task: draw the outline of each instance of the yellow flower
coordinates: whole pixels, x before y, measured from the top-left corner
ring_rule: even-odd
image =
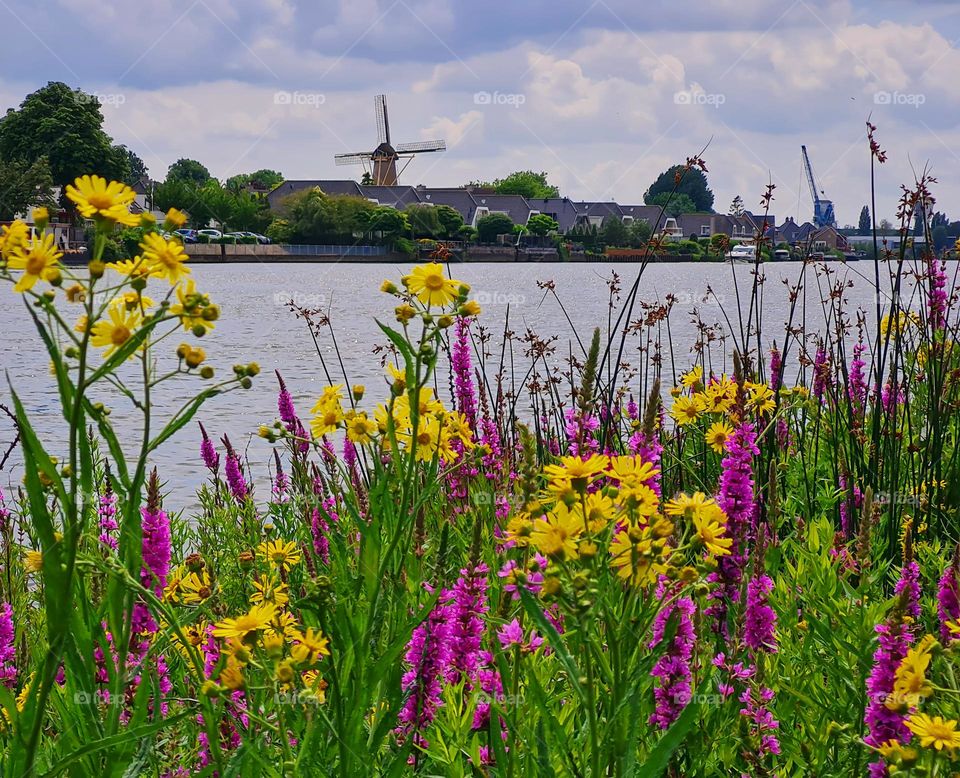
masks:
[[[22,270],[23,274],[14,287],[14,292],[24,292],[32,288],[38,280],[51,281],[59,275],[59,260],[63,254],[55,247],[53,234],[46,234],[31,239],[14,247],[7,258],[9,270]]]
[[[659,497],[653,489],[645,484],[638,484],[624,487],[619,496],[620,503],[629,510],[633,511],[644,517],[652,516],[657,512],[659,505]]]
[[[220,314],[217,306],[211,304],[208,295],[197,293],[195,281],[190,278],[176,286],[177,303],[170,306],[170,313],[180,317],[184,329],[190,331],[195,329],[198,325],[205,330],[211,330],[215,328],[214,320]]]
[[[345,426],[348,439],[353,442],[363,445],[369,444],[378,430],[378,426],[375,421],[371,420],[364,411],[349,416],[346,420]]]
[[[198,604],[209,598],[212,593],[212,584],[209,575],[205,569],[198,573],[192,572],[185,576],[180,583],[179,590],[180,600],[186,604]]]
[[[475,300],[469,300],[459,307],[458,312],[461,316],[468,317],[481,315],[481,305]]]
[[[749,384],[750,396],[747,404],[758,413],[762,414],[773,410],[775,406],[774,393],[770,387],[764,384]]]
[[[705,405],[705,410],[709,412],[722,413],[726,413],[732,406],[736,398],[736,384],[723,375],[718,381],[714,381],[709,384],[701,397]]]
[[[319,629],[315,631],[309,627],[304,633],[297,632],[293,638],[296,642],[291,649],[291,656],[298,664],[314,664],[323,656],[328,656],[330,652],[328,647],[329,641]]]
[[[261,603],[251,607],[247,613],[236,618],[227,618],[215,625],[214,630],[214,636],[237,640],[248,643],[255,638],[257,633],[267,628],[276,614],[276,607],[270,603]]]
[[[939,751],[946,748],[952,752],[960,745],[960,734],[956,730],[957,720],[945,720],[939,716],[932,717],[926,714],[917,713],[911,716],[906,722],[907,727],[920,739],[921,746],[925,748],[932,747]]]
[[[893,692],[885,702],[886,707],[892,710],[902,710],[918,706],[922,698],[929,696],[934,690],[925,677],[932,658],[931,652],[938,642],[930,635],[925,635],[918,644],[912,647],[896,669]]]
[[[584,501],[587,524],[590,532],[595,533],[599,532],[608,525],[609,521],[613,518],[614,510],[613,500],[607,496],[598,491],[587,495]]]
[[[506,540],[511,541],[518,547],[522,548],[530,545],[534,524],[527,513],[521,513],[512,517],[509,522],[506,529]]]
[[[419,418],[416,434],[412,441],[415,447],[416,460],[429,462],[439,453],[441,446],[441,434],[442,430],[440,422],[435,416],[429,416]],[[404,442],[408,447],[411,443],[409,433],[402,436]]]
[[[697,365],[682,375],[681,382],[684,387],[691,388],[695,386],[702,381],[703,371],[702,366]]]
[[[154,300],[146,295],[142,295],[137,291],[128,291],[117,296],[111,300],[110,305],[117,308],[129,310],[136,310],[144,312],[155,305]]]
[[[79,212],[84,217],[111,224],[117,223],[127,226],[136,226],[139,222],[139,216],[129,213],[129,207],[135,199],[135,193],[129,186],[115,181],[107,182],[103,177],[86,175],[76,179],[73,185],[67,185],[66,190],[67,197],[76,204]]]
[[[701,513],[706,506],[713,504],[713,500],[701,492],[695,492],[692,497],[682,493],[675,498],[667,502],[665,509],[666,514],[672,516],[681,516],[688,520],[690,520]]]
[[[609,477],[621,482],[627,481],[644,483],[655,477],[660,471],[650,463],[644,461],[638,456],[621,455],[609,457]]]
[[[12,254],[13,250],[26,243],[29,237],[29,228],[23,221],[17,220],[11,224],[0,227],[0,255],[5,261]]]
[[[242,666],[233,657],[229,657],[226,666],[221,672],[219,679],[221,685],[227,689],[235,691],[244,687],[245,682],[242,670]]]
[[[277,539],[272,541],[261,543],[258,549],[258,553],[274,566],[285,570],[289,570],[301,561],[301,556],[296,544],[292,541],[285,541]]]
[[[909,763],[914,762],[917,758],[917,753],[915,749],[902,746],[897,740],[893,739],[885,742],[878,746],[877,750],[884,758],[888,762],[896,763],[903,762]]]
[[[165,218],[165,225],[168,225],[170,228],[175,229],[181,228],[186,221],[186,215],[180,210],[171,207],[167,212]]]
[[[670,411],[671,416],[679,425],[684,426],[695,422],[704,409],[703,400],[698,396],[689,397],[681,396],[674,401]]]
[[[283,583],[278,583],[269,578],[265,579],[258,578],[253,581],[254,591],[250,597],[250,602],[254,604],[261,603],[270,603],[280,608],[284,607],[289,601],[289,595],[287,589],[287,585]]]
[[[107,267],[112,269],[122,275],[137,278],[146,279],[151,273],[151,269],[149,265],[143,258],[139,256],[133,259],[129,259],[108,263]]]
[[[459,440],[463,444],[464,448],[469,449],[475,446],[473,439],[473,432],[465,415],[458,412],[451,412],[446,415],[444,421],[444,427],[451,437]]]
[[[583,516],[577,511],[571,512],[564,503],[560,503],[544,517],[535,521],[531,541],[542,553],[550,557],[574,559],[578,557],[576,541],[584,530]]]
[[[586,459],[571,456],[561,457],[560,464],[549,465],[544,468],[544,474],[552,480],[570,480],[574,482],[574,486],[578,487],[580,482],[584,487],[597,477],[603,473],[607,466],[609,461],[605,455],[592,454]]]
[[[343,384],[327,386],[319,399],[312,409],[314,416],[311,422],[311,429],[315,437],[319,438],[337,429],[345,417],[341,404]]]
[[[29,573],[33,573],[40,572],[43,567],[43,556],[41,552],[33,550],[27,550],[24,555],[23,565],[26,572]]]
[[[663,541],[655,539],[650,528],[641,529],[635,526],[628,529],[619,530],[610,546],[612,555],[610,563],[619,576],[638,586],[653,583],[661,573],[666,572],[666,567],[662,562]]]
[[[705,435],[705,441],[712,449],[718,453],[724,453],[726,441],[735,433],[732,426],[723,421],[719,421],[713,423],[707,431]]]
[[[49,221],[49,212],[47,208],[42,206],[34,208],[32,214],[34,222],[38,229],[44,229]]]
[[[405,280],[411,293],[417,296],[422,303],[428,306],[445,306],[452,302],[456,299],[461,282],[456,280],[445,278],[442,265],[438,263],[428,263],[415,266]]]
[[[101,320],[93,325],[91,343],[97,348],[107,348],[102,357],[108,358],[131,338],[142,320],[139,311],[125,311],[113,306],[108,309],[108,319]]]
[[[143,259],[148,265],[153,276],[167,279],[171,285],[176,285],[183,277],[192,271],[183,264],[189,260],[180,242],[166,239],[156,232],[149,232],[144,234],[140,247],[143,251]]]
[[[694,516],[693,521],[697,538],[706,548],[709,553],[715,556],[721,556],[729,554],[733,542],[732,538],[724,537],[726,527],[711,517],[698,514]]]

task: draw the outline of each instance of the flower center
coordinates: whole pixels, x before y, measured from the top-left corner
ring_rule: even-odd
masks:
[[[427,432],[422,432],[418,434],[417,439],[419,444],[425,446],[431,444],[431,435]]]
[[[434,273],[426,275],[424,279],[424,283],[427,288],[435,291],[440,290],[444,287],[444,279],[442,275]]]
[[[126,326],[118,325],[113,328],[111,332],[111,341],[114,345],[119,346],[125,343],[131,336],[131,332]]]
[[[99,210],[107,210],[113,206],[113,199],[108,193],[95,193],[97,192],[89,194],[86,199],[90,205]]]
[[[28,256],[25,265],[25,270],[28,275],[39,275],[47,267],[47,258],[43,253],[37,252],[31,252]]]

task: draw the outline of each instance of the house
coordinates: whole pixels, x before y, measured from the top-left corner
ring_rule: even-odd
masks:
[[[377,205],[391,207],[399,210],[403,210],[410,205],[421,203],[419,195],[414,187],[398,185],[394,186],[381,186],[360,184],[359,187],[363,196]]]
[[[293,194],[308,189],[319,188],[327,195],[346,195],[363,197],[364,195],[359,184],[351,180],[289,180],[282,183],[273,189],[267,196],[268,203],[271,209],[277,209],[285,198]]]
[[[532,212],[532,207],[522,195],[511,195],[480,193],[475,191],[470,193],[476,203],[475,221],[484,216],[493,213],[502,213],[507,215],[515,224],[526,225]],[[471,225],[476,227],[475,222]]]
[[[628,225],[633,222],[638,221],[645,221],[650,225],[653,232],[657,232],[662,229],[666,216],[661,206],[655,205],[619,205],[623,222]]]
[[[475,226],[478,203],[467,189],[461,187],[439,188],[430,188],[420,185],[416,187],[416,192],[420,202],[424,204],[447,205],[458,211],[466,225]]]
[[[556,221],[559,225],[558,230],[561,234],[566,233],[573,229],[577,221],[578,211],[573,201],[565,197],[560,198],[533,198],[528,200],[531,210],[531,214],[538,213],[548,216]]]
[[[607,218],[615,218],[622,221],[623,215],[618,204],[612,201],[606,202],[590,202],[582,201],[574,203],[577,210],[577,220],[574,226],[585,227],[595,227],[599,229]]]
[[[750,223],[754,236],[760,234],[766,239],[774,243],[779,242],[777,238],[776,217],[771,214],[755,214],[745,210],[743,215]]]

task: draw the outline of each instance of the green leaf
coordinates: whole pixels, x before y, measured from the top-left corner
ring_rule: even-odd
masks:
[[[632,775],[644,778],[656,778],[665,772],[674,753],[683,742],[694,723],[700,719],[701,700],[709,687],[710,675],[708,674],[701,683],[694,697],[681,713],[677,719],[660,739],[644,763],[633,770]]]

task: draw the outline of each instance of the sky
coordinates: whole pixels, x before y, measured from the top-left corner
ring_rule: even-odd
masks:
[[[62,81],[101,97],[107,132],[141,156],[156,179],[179,157],[198,158],[219,178],[267,167],[289,178],[358,178],[362,169],[334,166],[333,154],[371,150],[376,144],[373,95],[386,93],[394,143],[445,138],[448,151],[414,158],[400,183],[450,186],[501,177],[516,169],[544,170],[569,198],[637,204],[660,171],[703,150],[717,211],[724,212],[737,194],[755,211],[768,182],[775,184],[772,214],[810,219],[812,199],[802,174],[800,145],[806,143],[820,187],[835,204],[839,224],[855,223],[869,196],[869,155],[865,132],[869,116],[890,159],[877,170],[877,217],[894,218],[901,185],[930,168],[939,209],[960,219],[960,4],[953,0],[559,0],[161,0],[140,4],[110,0],[0,0],[0,24],[6,33],[0,56],[0,109],[13,106],[48,81]]]

